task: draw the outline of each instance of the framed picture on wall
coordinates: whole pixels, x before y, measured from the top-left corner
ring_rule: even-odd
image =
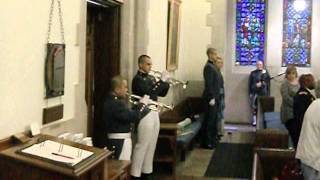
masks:
[[[167,29],[168,33],[167,40],[167,61],[166,66],[168,71],[173,71],[177,69],[178,68],[179,42],[180,22],[180,8],[181,0],[168,0],[168,25]]]

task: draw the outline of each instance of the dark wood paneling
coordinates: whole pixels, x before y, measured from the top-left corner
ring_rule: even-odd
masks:
[[[9,136],[8,138],[2,139],[0,141],[0,151],[4,150],[12,146],[13,145],[12,140]]]
[[[44,108],[43,111],[43,124],[45,124],[50,123],[63,118],[63,104],[61,104],[56,106]]]

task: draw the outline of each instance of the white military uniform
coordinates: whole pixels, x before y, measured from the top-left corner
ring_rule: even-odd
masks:
[[[132,146],[131,133],[110,133],[109,135],[108,133],[108,138],[111,139],[122,139],[124,140],[123,144],[119,158],[119,160],[127,160],[127,161],[131,159],[132,150]]]
[[[159,133],[160,123],[159,117],[159,113],[155,111],[150,111],[146,116],[141,119],[138,125],[137,132],[137,142],[134,148],[133,153],[131,171],[131,175],[135,177],[140,177],[141,173],[146,174],[151,174],[153,170],[153,159]],[[170,87],[169,83],[165,82],[167,80],[163,77],[160,78],[163,79],[158,81],[147,73],[139,70],[135,76],[132,81],[132,93],[139,96],[143,96],[148,95],[153,101],[157,101],[158,96],[164,97],[167,93]]]
[[[153,172],[153,159],[159,133],[160,126],[159,113],[155,111],[151,111],[143,118],[142,118],[138,126],[137,133],[137,142],[134,148],[133,153],[131,169],[131,175],[135,176],[136,177],[140,177],[142,173],[149,174]]]

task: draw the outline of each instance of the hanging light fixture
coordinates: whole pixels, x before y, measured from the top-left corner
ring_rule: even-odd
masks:
[[[297,11],[301,11],[305,10],[307,5],[306,4],[305,0],[295,0],[293,4],[294,9]]]

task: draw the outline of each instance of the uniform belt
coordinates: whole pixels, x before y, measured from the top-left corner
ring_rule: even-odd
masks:
[[[108,136],[109,139],[126,139],[131,138],[131,133],[109,133]]]
[[[157,110],[157,106],[155,105],[148,105],[149,109],[153,110]]]

